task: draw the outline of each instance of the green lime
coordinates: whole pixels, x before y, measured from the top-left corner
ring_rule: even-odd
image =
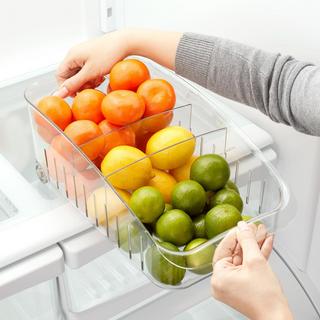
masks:
[[[180,182],[176,184],[172,192],[172,203],[173,207],[184,211],[191,216],[196,216],[202,212],[206,203],[206,193],[202,186],[198,182],[190,180],[186,180]]]
[[[194,180],[198,182],[207,190],[215,191],[221,189],[227,182],[230,176],[230,169],[228,164],[224,158],[216,154],[210,154],[201,156],[194,161],[191,167],[190,174],[190,179]]]
[[[233,181],[229,180],[228,180],[224,187],[224,189],[229,189],[233,190],[239,194],[239,190],[237,186]]]
[[[247,215],[242,215],[242,220],[244,221],[248,221],[254,217]]]
[[[215,192],[213,191],[206,191],[206,204],[209,205],[210,205],[210,201],[211,199],[215,194]]]
[[[178,209],[174,209],[164,213],[157,221],[156,226],[156,235],[166,242],[170,242],[178,246],[184,245],[192,239],[193,235],[193,224],[190,216],[183,211]]]
[[[192,268],[194,269],[190,270],[198,274],[206,274],[211,272],[212,270],[212,261],[215,249],[215,245],[211,245],[207,247],[200,250],[201,251],[186,256],[186,261],[187,267]],[[189,251],[193,249],[206,242],[207,242],[207,239],[201,238],[198,238],[194,239],[185,246],[184,251]]]
[[[222,204],[228,204],[232,205],[238,209],[240,213],[242,212],[243,208],[243,202],[240,196],[236,191],[229,189],[222,189],[219,191],[211,198],[210,203],[210,208],[212,208],[217,205]]]
[[[141,230],[141,226],[139,226],[138,222],[134,221],[133,222],[127,223],[122,223],[119,228],[119,240],[120,248],[128,252],[130,247],[132,253],[135,253],[140,252],[141,249],[144,250],[145,248],[145,245],[143,241],[141,242],[141,234],[144,234]],[[140,244],[144,245],[142,249]]]
[[[167,203],[165,203],[164,213],[165,212],[166,212],[173,209],[173,206],[171,204]]]
[[[144,186],[134,191],[129,201],[129,205],[137,217],[144,223],[151,223],[159,217],[164,211],[165,205],[162,194],[155,188],[150,186]]]
[[[242,220],[247,222],[248,221],[254,217],[247,215],[242,215]],[[256,225],[262,224],[262,222],[261,221],[257,221],[253,223]]]
[[[194,231],[194,237],[197,238],[204,238],[206,237],[205,226],[205,214],[201,214],[193,219]]]
[[[148,270],[153,277],[157,280],[165,284],[172,285],[176,285],[180,283],[184,277],[185,273],[184,265],[185,267],[185,260],[183,256],[176,256],[172,254],[163,251],[160,253],[159,249],[155,244],[147,249],[146,256],[146,263]],[[159,245],[163,247],[172,251],[178,252],[179,250],[176,246],[170,243],[166,242],[160,242]],[[182,268],[178,267],[176,265],[183,266]],[[175,265],[169,262],[172,261]]]
[[[206,233],[208,238],[210,239],[223,232],[237,225],[238,222],[242,220],[241,215],[237,208],[231,205],[227,204],[222,204],[216,206],[209,211],[206,215],[205,220]]]

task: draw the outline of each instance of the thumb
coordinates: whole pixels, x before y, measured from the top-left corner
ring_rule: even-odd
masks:
[[[237,239],[242,249],[243,255],[243,263],[247,263],[257,258],[262,257],[259,246],[257,242],[255,234],[253,231],[246,222],[242,221],[241,220],[238,224],[237,233]]]
[[[74,94],[78,92],[81,87],[85,85],[89,80],[90,82],[93,73],[89,70],[91,69],[89,65],[85,64],[80,71],[68,79],[63,82],[61,86],[55,94],[56,95],[60,96],[63,98]]]

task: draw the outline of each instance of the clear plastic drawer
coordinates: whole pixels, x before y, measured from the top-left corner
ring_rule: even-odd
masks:
[[[35,83],[26,91],[25,96],[28,103],[32,123],[37,162],[42,169],[40,176],[43,183],[51,183],[70,201],[79,209],[79,213],[109,239],[112,248],[118,248],[156,284],[163,287],[185,288],[208,276],[211,271],[211,259],[206,259],[195,269],[186,265],[186,259],[199,259],[213,249],[227,232],[218,235],[201,245],[189,251],[173,251],[160,246],[157,239],[130,209],[121,192],[113,184],[114,178],[120,176],[128,181],[136,178],[131,174],[146,158],[159,157],[166,157],[169,151],[181,150],[190,143],[195,144],[195,155],[215,153],[224,157],[230,165],[231,177],[238,185],[244,204],[244,214],[252,216],[251,222],[263,222],[272,232],[277,228],[277,216],[286,205],[288,200],[288,191],[278,172],[244,133],[229,118],[223,111],[223,105],[205,96],[183,79],[164,68],[148,60],[144,59],[153,77],[167,79],[174,87],[177,95],[176,106],[173,110],[144,119],[102,137],[97,138],[81,146],[77,146],[58,128],[37,109],[37,100],[54,92],[55,86],[54,79],[45,83]],[[120,169],[104,177],[98,168],[88,157],[88,151],[94,149],[96,144],[109,139],[123,130],[133,130],[135,133],[152,128],[156,131],[169,124],[184,127],[192,131],[194,137],[169,147]],[[101,85],[101,90],[105,90],[108,80]],[[164,277],[168,280],[163,281],[163,276],[159,277],[159,272],[163,273],[166,269]],[[181,276],[181,282],[174,281]]]

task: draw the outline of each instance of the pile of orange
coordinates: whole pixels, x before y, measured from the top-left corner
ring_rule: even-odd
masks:
[[[174,89],[170,83],[162,79],[151,79],[149,70],[145,64],[138,60],[132,59],[126,59],[115,64],[111,70],[109,84],[104,93],[96,89],[85,89],[78,93],[74,98],[70,107],[66,101],[56,96],[48,96],[41,99],[37,105],[42,114],[38,113],[34,116],[39,134],[46,142],[50,143],[52,148],[75,166],[79,170],[84,170],[88,163],[80,157],[70,142],[66,139],[51,125],[44,119],[43,115],[49,118],[56,126],[60,128],[73,143],[80,147],[87,157],[100,168],[101,161],[112,148],[122,145],[126,145],[139,148],[144,151],[146,143],[152,134],[169,125],[173,116],[170,110],[174,107],[176,98]]]

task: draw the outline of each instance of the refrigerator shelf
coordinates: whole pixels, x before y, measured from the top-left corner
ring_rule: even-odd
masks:
[[[118,190],[111,183],[115,176],[126,175],[126,171],[134,171],[134,167],[149,158],[166,155],[168,151],[183,147],[190,143],[195,143],[195,154],[217,153],[225,157],[230,166],[232,179],[238,184],[244,204],[244,213],[252,216],[251,222],[261,221],[273,232],[276,228],[278,215],[288,202],[288,191],[279,174],[258,148],[242,130],[235,125],[223,111],[223,106],[200,92],[188,82],[162,67],[146,59],[140,59],[147,65],[153,78],[162,78],[167,80],[174,86],[177,97],[176,106],[174,110],[143,119],[126,127],[90,141],[78,147],[57,127],[38,110],[36,106],[39,99],[52,93],[55,87],[54,80],[35,84],[26,90],[25,97],[28,102],[32,127],[39,177],[44,183],[49,182],[66,198],[79,209],[79,213],[102,233],[110,242],[110,249],[119,247],[156,285],[167,288],[186,288],[206,277],[210,274],[211,258],[195,268],[185,265],[186,258],[202,254],[211,247],[217,245],[226,234],[222,233],[198,247],[187,252],[169,250],[159,246],[156,240],[130,209]],[[141,131],[145,133],[152,128],[156,131],[167,125],[171,121],[170,125],[182,126],[192,131],[194,137],[169,147],[118,170],[104,177],[87,155],[100,139],[111,139],[112,135],[123,130],[133,130],[136,134]],[[168,263],[172,274],[160,276],[158,268],[158,263]],[[186,275],[177,283],[175,273],[186,271]],[[101,87],[106,88],[108,80]],[[126,176],[129,182],[133,177]],[[206,269],[206,273],[198,270]],[[39,170],[39,165],[44,169]]]

